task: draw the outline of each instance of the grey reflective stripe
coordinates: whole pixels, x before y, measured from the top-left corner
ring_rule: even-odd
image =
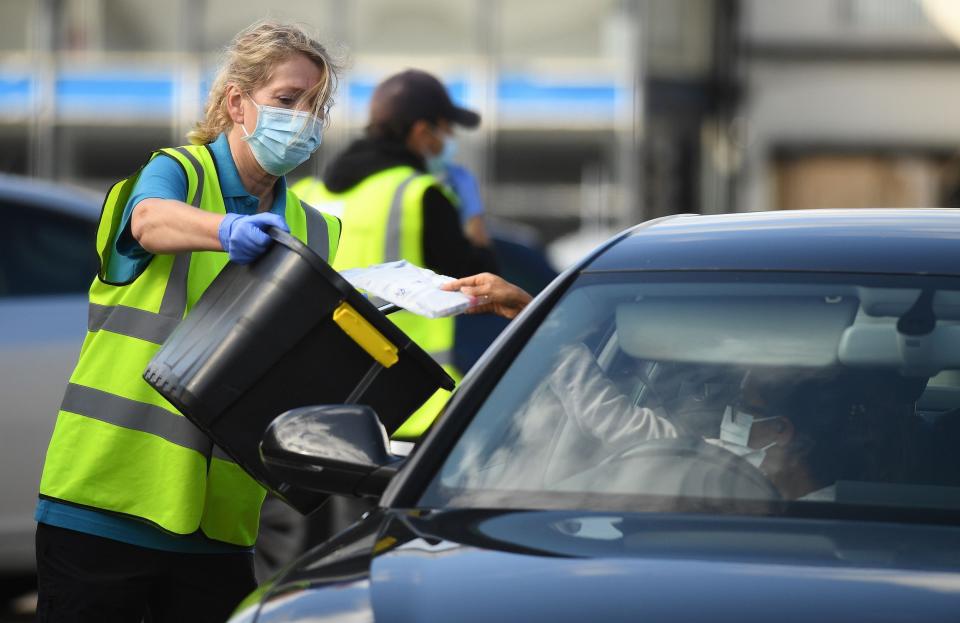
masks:
[[[96,389],[71,383],[67,387],[61,407],[65,411],[101,421],[120,427],[157,436],[169,442],[198,452],[205,456],[209,456],[212,445],[208,437],[183,416],[172,413],[158,406],[122,397]]]
[[[179,323],[179,318],[167,317],[143,310],[126,306],[104,306],[91,303],[89,307],[88,320],[88,330],[92,333],[101,329],[126,336],[141,339],[158,345],[163,343],[170,335]]]
[[[186,312],[189,269],[192,253],[186,252],[176,254],[170,273],[158,313],[160,317],[176,319],[178,322]]]
[[[306,217],[307,239],[307,245],[318,255],[326,261],[329,259],[329,238],[328,225],[325,217],[320,211],[301,200],[300,203]]]
[[[401,182],[397,188],[392,199],[388,216],[387,228],[384,252],[384,262],[388,262],[395,261],[400,259],[400,243],[402,226],[403,198],[406,186],[422,174],[416,173]]]
[[[90,303],[88,311],[88,330],[92,332],[103,330],[161,345],[170,335],[179,323],[186,309],[188,276],[191,253],[182,253],[175,257],[160,306],[159,314],[127,306],[106,306]]]
[[[441,365],[453,365],[454,363],[453,350],[443,350],[445,351],[429,352],[429,354],[435,361]]]
[[[212,450],[211,457],[221,460],[226,462],[235,463],[231,457],[223,450],[218,445],[214,445]]]
[[[196,208],[200,208],[202,200],[202,196],[205,183],[205,177],[203,167],[197,158],[184,147],[177,147],[173,149],[185,157],[193,166],[195,170],[197,179],[196,188],[191,204]]]
[[[88,331],[93,332],[99,331],[106,323],[112,312],[116,310],[118,306],[106,306],[90,303],[88,309]]]
[[[192,253],[179,253],[175,258],[160,307],[159,314],[166,317],[181,319],[186,311],[189,267]],[[194,194],[191,201],[192,206],[199,209],[201,205],[205,183],[205,174],[202,164],[191,152],[184,147],[177,147],[173,149],[184,156],[194,167],[197,180]]]

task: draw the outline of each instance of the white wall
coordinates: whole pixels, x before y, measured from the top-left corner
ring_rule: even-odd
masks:
[[[759,43],[770,42],[778,44],[822,43],[847,45],[896,44],[942,45],[948,41],[928,20],[920,0],[744,0],[743,33],[748,40]]]
[[[744,109],[746,157],[741,195],[741,210],[763,210],[772,207],[772,185],[768,159],[771,147],[779,144],[872,145],[898,145],[923,148],[960,148],[960,63],[878,63],[849,62],[822,64],[757,63],[748,74],[748,100]]]
[[[742,77],[745,89],[740,140],[743,151],[738,210],[761,210],[774,208],[770,153],[774,146],[815,145],[839,147],[899,146],[916,149],[960,149],[960,52],[928,21],[920,0],[745,0],[743,7],[742,36],[748,53]],[[854,50],[856,59],[843,52]]]

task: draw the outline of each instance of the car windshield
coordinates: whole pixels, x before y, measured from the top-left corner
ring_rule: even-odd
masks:
[[[427,489],[420,503],[428,507],[560,508],[673,512],[702,510],[771,513],[773,508],[872,514],[884,509],[927,516],[960,512],[960,282],[954,278],[786,273],[610,273],[582,275],[550,312],[482,404]]]

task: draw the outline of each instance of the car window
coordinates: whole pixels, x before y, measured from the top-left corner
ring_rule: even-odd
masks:
[[[0,212],[4,217],[6,225],[3,231],[0,247],[0,297],[85,293],[97,271],[97,260],[95,248],[95,222],[61,214],[34,205],[0,201]]]
[[[552,310],[479,409],[420,501],[426,506],[471,506],[678,511],[703,509],[770,513],[772,508],[906,509],[918,512],[960,511],[960,340],[960,283],[953,279],[831,275],[610,273],[583,276]]]

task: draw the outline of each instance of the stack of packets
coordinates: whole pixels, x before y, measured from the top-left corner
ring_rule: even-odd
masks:
[[[462,293],[439,290],[441,285],[454,279],[414,265],[404,260],[400,260],[362,268],[344,270],[341,274],[355,288],[365,291],[371,295],[389,302],[418,315],[430,318],[448,317],[462,313],[471,306],[472,298]]]

